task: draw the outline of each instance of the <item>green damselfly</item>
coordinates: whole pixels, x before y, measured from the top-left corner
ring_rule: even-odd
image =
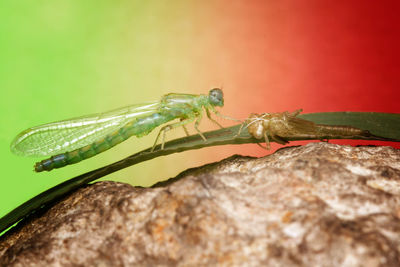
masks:
[[[237,120],[220,114],[215,108],[224,106],[223,92],[220,88],[211,89],[208,95],[181,94],[175,93],[164,95],[160,101],[144,104],[134,105],[110,111],[42,125],[30,128],[18,134],[11,144],[10,148],[13,153],[24,156],[53,156],[35,164],[35,172],[48,171],[76,163],[96,155],[122,142],[132,136],[141,137],[149,134],[152,130],[161,125],[176,119],[181,120],[164,126],[160,129],[152,149],[153,152],[162,133],[161,149],[164,149],[165,133],[174,128],[182,126],[187,134],[186,124],[195,121],[194,128],[204,141],[207,141],[198,126],[202,118],[204,109],[208,118],[222,128],[224,128],[211,117],[211,112],[226,119]]]

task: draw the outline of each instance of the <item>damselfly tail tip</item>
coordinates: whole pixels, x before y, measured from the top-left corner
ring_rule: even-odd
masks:
[[[42,166],[41,162],[37,162],[34,166],[34,171],[36,172],[40,172],[44,171],[43,164]]]

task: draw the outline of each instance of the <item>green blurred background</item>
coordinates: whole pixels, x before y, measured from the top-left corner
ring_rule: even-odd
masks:
[[[0,158],[3,166],[0,184],[0,216],[37,194],[62,181],[120,159],[152,145],[157,131],[144,138],[132,138],[117,148],[74,166],[47,173],[33,173],[33,164],[40,159],[18,157],[9,152],[9,145],[16,134],[27,128],[45,123],[108,110],[132,104],[157,100],[163,95],[170,92],[191,93],[207,93],[210,88],[221,85],[219,79],[202,80],[193,64],[194,40],[190,39],[193,23],[189,21],[191,7],[183,1],[172,7],[166,2],[160,1],[27,1],[1,1],[0,6],[1,60],[0,69],[1,107]],[[148,186],[159,180],[175,176],[181,171],[205,163],[204,156],[196,157],[195,152],[189,152],[184,155],[173,155],[121,171],[106,178],[139,185]],[[168,139],[184,135],[181,129],[168,134]],[[208,162],[231,154],[226,152],[219,156],[214,152],[213,157],[208,156]],[[207,129],[211,126],[204,123],[202,129]],[[182,17],[177,21],[176,16]]]

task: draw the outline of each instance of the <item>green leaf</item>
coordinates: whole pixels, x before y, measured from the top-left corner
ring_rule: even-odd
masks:
[[[348,125],[362,129],[370,131],[373,135],[381,136],[386,138],[400,140],[400,114],[388,113],[366,112],[327,112],[323,113],[317,113],[301,114],[297,117],[308,120],[312,121],[319,124],[338,125]]]
[[[84,185],[109,174],[141,162],[149,160],[154,158],[188,150],[197,149],[205,147],[229,144],[257,143],[261,141],[254,138],[245,130],[241,131],[240,135],[236,136],[241,125],[236,125],[231,127],[203,133],[208,142],[204,142],[199,135],[195,135],[177,139],[167,142],[164,149],[160,151],[160,144],[156,147],[155,151],[151,152],[151,147],[114,163],[75,177],[45,191],[21,205],[0,219],[0,233],[23,218],[41,209],[50,207],[56,201]],[[336,125],[346,125],[368,130],[373,134],[384,138],[393,139],[392,141],[400,141],[400,114],[365,112],[330,112],[326,113],[318,113],[302,114],[297,117],[309,120],[319,124]],[[294,136],[286,139],[290,140],[305,140],[311,138],[298,137]],[[382,140],[373,137],[369,138],[354,137],[353,139]]]

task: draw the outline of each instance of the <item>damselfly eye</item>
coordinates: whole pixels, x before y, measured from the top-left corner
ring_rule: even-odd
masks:
[[[218,88],[213,88],[215,89],[210,90],[209,95],[209,100],[211,104],[211,105],[216,106],[223,106],[224,104],[223,94],[222,90]]]

